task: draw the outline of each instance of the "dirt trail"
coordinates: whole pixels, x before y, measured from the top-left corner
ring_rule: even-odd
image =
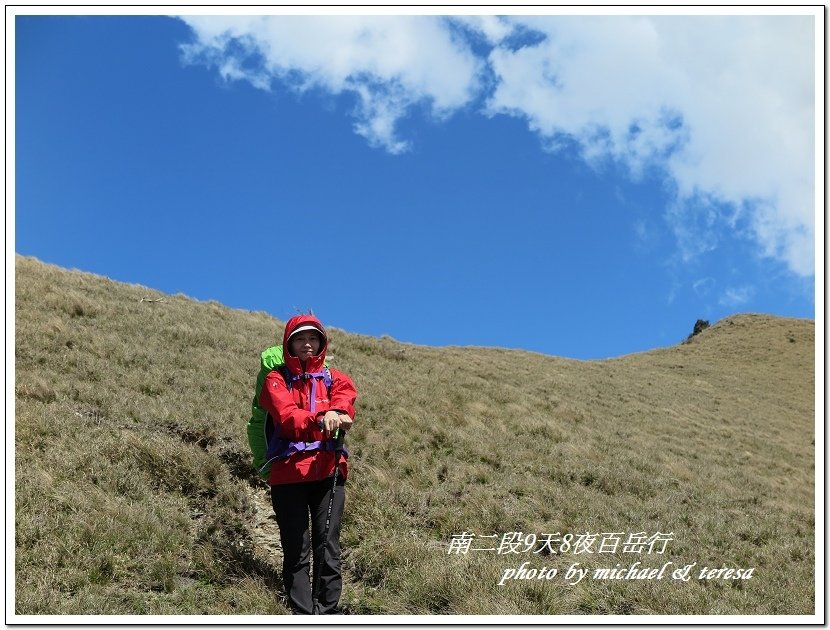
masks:
[[[282,571],[282,551],[280,541],[279,530],[271,504],[268,488],[254,487],[246,484],[245,487],[254,510],[254,516],[251,530],[251,537],[254,545],[253,550],[254,555],[278,572]]]
[[[271,503],[269,490],[260,486],[254,487],[249,484],[245,484],[245,490],[253,507],[254,513],[250,531],[252,546],[251,552],[257,562],[265,566],[276,575],[281,575],[283,557],[278,527]],[[344,562],[342,569],[342,576],[344,589],[357,590],[358,586]],[[346,602],[341,598],[340,609],[342,614],[354,614]],[[280,592],[284,607],[288,605],[284,598],[284,593]]]

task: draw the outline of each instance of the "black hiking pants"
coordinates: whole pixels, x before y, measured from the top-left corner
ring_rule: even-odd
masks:
[[[319,575],[317,614],[336,614],[342,587],[339,534],[345,498],[344,478],[338,475],[327,542],[323,540],[329,502],[332,490],[333,477],[318,481],[277,485],[271,486],[272,504],[278,523],[283,554],[283,581],[290,605],[295,613],[313,614],[313,600],[310,564],[313,545],[314,575]],[[311,522],[311,531],[309,536],[309,515]]]

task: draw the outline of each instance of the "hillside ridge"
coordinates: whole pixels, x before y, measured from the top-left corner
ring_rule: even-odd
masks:
[[[677,344],[656,347],[627,354],[599,359],[576,359],[547,354],[533,350],[474,345],[460,346],[452,344],[445,347],[467,350],[491,350],[526,353],[565,360],[590,362],[615,360],[676,347],[683,344],[710,338],[712,334],[721,331],[727,326],[736,325],[740,330],[748,326],[767,327],[771,325],[803,327],[797,334],[809,336],[810,332],[814,330],[814,320],[806,318],[795,318],[762,313],[746,312],[739,312],[722,318],[693,337],[686,339],[679,337]],[[172,299],[182,299],[197,305],[210,305],[237,313],[261,317],[272,318],[278,329],[286,322],[265,312],[227,306],[213,299],[201,300],[191,297],[179,292],[171,294],[139,284],[114,280],[104,275],[77,269],[69,269],[50,263],[45,263],[34,257],[16,254],[16,266],[32,264],[59,274],[76,274],[91,281],[100,281],[106,286],[117,286],[128,288],[133,295],[139,295],[138,300],[149,304],[160,303]],[[378,340],[403,346],[403,352],[408,347],[414,348],[437,349],[441,347],[396,340],[388,335],[375,336],[353,333],[335,327],[331,327],[341,333]],[[275,336],[272,342],[276,343],[280,340]]]
[[[811,614],[815,604],[815,322],[760,314],[736,314],[716,323],[684,343],[611,359],[584,361],[503,348],[427,347],[330,329],[333,362],[352,376],[360,392],[354,429],[349,433],[350,473],[342,536],[346,582],[342,605],[349,614]],[[275,530],[267,490],[251,468],[245,433],[260,351],[278,340],[283,323],[265,313],[244,311],[54,266],[17,255],[15,285],[15,611],[21,614],[285,614]],[[672,532],[670,548],[661,556],[614,553],[448,553],[451,539],[464,531],[480,536]],[[635,558],[645,566],[665,562],[755,569],[752,580],[729,582],[695,579],[688,583],[585,580],[573,586],[562,580],[498,583],[506,570],[527,561],[535,568],[629,566]]]

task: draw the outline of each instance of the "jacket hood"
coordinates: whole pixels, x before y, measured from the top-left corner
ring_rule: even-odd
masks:
[[[291,373],[296,374],[320,372],[323,368],[324,364],[328,341],[327,334],[321,322],[314,315],[299,315],[290,319],[286,324],[283,337],[283,346],[285,363]],[[318,330],[322,336],[322,345],[319,353],[308,360],[304,370],[299,358],[290,354],[288,340],[292,333],[299,328],[306,326],[312,326]]]

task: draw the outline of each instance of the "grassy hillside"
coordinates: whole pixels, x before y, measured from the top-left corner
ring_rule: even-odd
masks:
[[[347,441],[352,455],[343,538],[346,583],[342,603],[349,614],[810,614],[814,612],[814,321],[736,314],[677,346],[605,361],[578,361],[498,348],[423,347],[331,330],[332,364],[352,375],[360,391],[356,424]],[[19,614],[282,614],[280,552],[266,486],[251,473],[245,434],[259,352],[282,336],[282,323],[265,314],[232,309],[16,257],[15,362],[15,611]],[[636,562],[648,569],[673,563],[661,579],[602,579],[594,569],[628,569]],[[672,534],[663,554],[624,547],[630,535]],[[753,569],[750,579],[699,579],[702,567]],[[456,551],[464,533],[475,534],[471,548],[499,547],[503,537],[516,539],[515,552]],[[505,579],[526,561],[526,569],[558,569],[551,579]],[[564,576],[575,562],[591,572],[575,585]],[[671,579],[669,571],[696,562],[689,581]],[[542,545],[546,534],[564,538],[574,546]]]

